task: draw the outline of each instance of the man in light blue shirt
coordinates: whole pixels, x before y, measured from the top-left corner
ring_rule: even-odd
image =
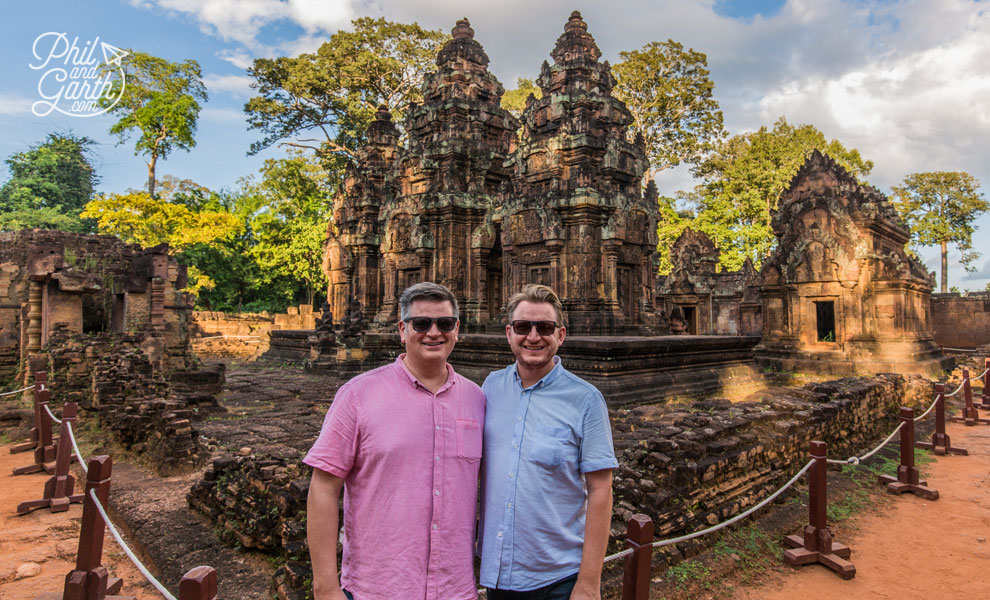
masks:
[[[612,470],[617,467],[606,405],[599,390],[564,369],[555,353],[566,335],[559,298],[549,287],[532,284],[509,299],[506,335],[517,361],[513,365],[490,374],[483,385],[486,401],[482,482],[481,527],[478,544],[481,559],[480,584],[488,588],[488,600],[580,600],[600,598],[601,571],[609,534],[612,509]]]

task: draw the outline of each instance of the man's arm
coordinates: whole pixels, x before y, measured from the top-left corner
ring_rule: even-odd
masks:
[[[610,532],[613,499],[612,494],[612,468],[585,473],[585,477],[588,493],[585,533],[582,551],[582,557],[577,581],[570,597],[573,600],[600,599],[601,573]]]
[[[307,540],[310,552],[313,571],[314,600],[346,600],[340,586],[337,570],[337,544],[339,525],[339,499],[344,480],[318,468],[314,468],[307,499]]]

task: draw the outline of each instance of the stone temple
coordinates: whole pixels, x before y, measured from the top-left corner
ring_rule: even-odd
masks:
[[[655,185],[642,192],[641,182],[648,165],[642,138],[629,140],[628,130],[634,119],[625,105],[611,94],[615,80],[579,13],[574,12],[552,51],[553,65],[544,62],[537,82],[543,92],[542,99],[529,98],[520,122],[499,106],[504,88],[488,70],[488,58],[466,19],[459,21],[437,58],[438,70],[426,76],[423,104],[410,106],[406,123],[408,147],[399,147],[399,134],[386,110],[378,111],[356,165],[348,169],[344,193],[337,199],[323,262],[330,284],[328,299],[333,315],[344,316],[352,298],[358,300],[367,320],[389,325],[397,319],[397,294],[413,283],[429,280],[448,286],[458,298],[465,327],[476,330],[502,322],[505,298],[528,283],[548,284],[560,293],[572,333],[650,333],[657,324],[654,306],[656,226],[658,214]]]

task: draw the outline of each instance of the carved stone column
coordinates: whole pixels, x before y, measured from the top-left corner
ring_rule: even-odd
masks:
[[[419,260],[420,266],[420,281],[426,282],[432,280],[430,272],[430,267],[434,251],[432,248],[418,248],[415,252]]]
[[[42,297],[44,282],[30,281],[28,306],[29,304],[27,334],[28,339],[26,349],[28,354],[40,352],[42,347],[41,343],[42,331]]]
[[[550,287],[559,295],[563,294],[561,287],[561,283],[563,279],[560,268],[560,258],[561,252],[565,244],[563,240],[556,239],[546,240],[546,245],[550,253]]]
[[[610,239],[601,241],[602,243],[605,259],[605,301],[608,308],[613,311],[620,311],[617,292],[618,274],[617,267],[619,250],[622,244],[621,240]]]

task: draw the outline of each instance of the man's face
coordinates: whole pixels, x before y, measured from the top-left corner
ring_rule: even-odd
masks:
[[[519,364],[535,370],[546,368],[550,364],[565,336],[565,328],[561,326],[556,328],[550,335],[540,335],[534,326],[527,335],[520,335],[515,333],[511,325],[511,321],[519,320],[530,321],[557,321],[557,316],[552,303],[533,303],[522,300],[510,316],[510,325],[506,325],[506,334],[511,348]]]
[[[400,338],[405,346],[407,357],[416,362],[430,362],[437,361],[441,363],[446,361],[455,344],[459,327],[459,322],[455,324],[454,329],[446,333],[439,330],[437,323],[431,323],[427,332],[414,331],[412,322],[406,321],[399,321],[398,326]],[[440,301],[418,300],[411,304],[409,312],[409,318],[422,317],[436,318],[441,317],[453,317],[454,312],[452,304],[446,300]]]

